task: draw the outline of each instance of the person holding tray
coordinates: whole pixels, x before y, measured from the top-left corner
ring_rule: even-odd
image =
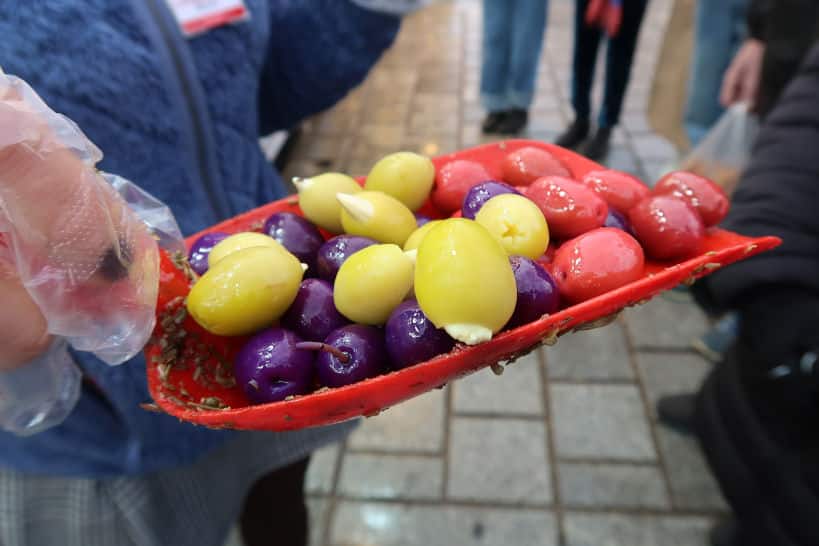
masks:
[[[332,106],[360,82],[397,34],[401,15],[422,5],[422,0],[235,0],[200,4],[173,0],[53,0],[24,3],[0,0],[0,302],[0,544],[6,546],[221,545],[234,521],[239,518],[245,545],[307,545],[307,518],[302,485],[311,451],[348,435],[354,423],[288,433],[241,433],[196,427],[139,407],[150,400],[141,349],[151,331],[156,290],[156,242],[114,189],[157,213],[159,205],[126,181],[96,168],[130,179],[170,206],[185,236],[232,216],[286,195],[285,185],[263,156],[257,138]],[[171,216],[160,227],[152,217],[155,236],[173,241],[176,224]]]

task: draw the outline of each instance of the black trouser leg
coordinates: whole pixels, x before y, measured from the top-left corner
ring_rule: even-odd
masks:
[[[591,111],[591,92],[598,49],[601,37],[601,31],[595,26],[587,26],[585,22],[585,14],[588,4],[588,0],[576,0],[576,6],[574,32],[573,70],[571,88],[571,101],[577,118],[589,119]]]
[[[308,513],[304,495],[304,481],[309,462],[309,457],[264,476],[255,483],[246,497],[240,520],[241,533],[246,546],[307,546],[309,533],[308,524]]]
[[[609,128],[614,126],[618,123],[626,90],[630,77],[635,49],[641,24],[646,10],[647,0],[624,0],[621,26],[619,32],[615,38],[609,40],[607,48],[605,89],[603,107],[600,114],[599,123],[601,127]]]

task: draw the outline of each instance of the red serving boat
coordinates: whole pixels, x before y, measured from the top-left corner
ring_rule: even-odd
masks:
[[[207,333],[186,314],[183,304],[191,283],[179,261],[163,253],[157,326],[153,337],[146,348],[148,381],[155,404],[147,404],[145,408],[164,412],[189,422],[216,428],[282,431],[330,424],[361,416],[372,416],[388,408],[485,367],[513,359],[542,345],[555,342],[560,334],[604,324],[625,307],[642,303],[662,292],[705,275],[719,268],[777,246],[781,241],[774,237],[751,238],[713,228],[708,233],[700,255],[677,263],[648,262],[643,278],[615,290],[509,331],[502,332],[489,342],[470,347],[458,345],[451,352],[422,363],[341,388],[325,389],[279,402],[251,406],[232,377],[232,359],[246,338],[224,338]],[[601,166],[568,150],[546,143],[522,140],[512,140],[480,146],[433,159],[436,169],[454,159],[466,159],[482,163],[493,177],[500,178],[501,163],[505,155],[524,146],[535,146],[551,152],[578,178]],[[188,244],[209,231],[237,232],[260,229],[262,222],[272,213],[286,211],[301,214],[296,197],[292,197],[271,203],[228,220],[190,237]],[[420,212],[436,217],[442,215],[428,202]]]

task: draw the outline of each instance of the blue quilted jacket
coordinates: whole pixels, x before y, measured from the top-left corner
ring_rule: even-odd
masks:
[[[365,10],[345,0],[245,0],[252,18],[186,40],[164,0],[0,0],[0,67],[27,80],[51,107],[73,119],[106,154],[100,168],[134,181],[171,206],[184,233],[190,234],[225,218],[284,196],[284,184],[260,152],[258,137],[331,106],[358,84],[396,35],[399,18]],[[145,362],[140,358],[113,368],[85,354],[74,354],[84,372],[100,390],[85,388],[77,408],[61,426],[26,439],[0,433],[0,465],[31,473],[82,476],[138,474],[189,463],[230,436],[141,410],[139,404],[150,400],[145,381]]]

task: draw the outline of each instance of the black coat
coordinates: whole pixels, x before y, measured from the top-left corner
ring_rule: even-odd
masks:
[[[767,118],[753,150],[751,163],[741,179],[724,227],[748,235],[777,235],[784,240],[779,248],[725,268],[694,285],[698,299],[717,309],[737,309],[740,313],[740,334],[738,343],[712,373],[698,395],[697,433],[711,468],[747,535],[743,545],[819,546],[819,396],[819,46],[815,46]]]
[[[783,239],[783,244],[776,249],[738,263],[715,274],[707,279],[709,301],[718,308],[736,308],[761,285],[772,284],[798,286],[819,293],[819,45],[811,50],[801,71],[795,78],[777,106],[766,119],[752,150],[751,160],[732,198],[731,210],[723,225],[728,229],[752,236],[775,235]]]
[[[796,72],[802,60],[812,45],[819,37],[819,0],[751,0],[749,7],[747,21],[750,36],[764,42],[766,46],[759,89],[756,102],[756,111],[764,117],[768,114],[783,90]]]

